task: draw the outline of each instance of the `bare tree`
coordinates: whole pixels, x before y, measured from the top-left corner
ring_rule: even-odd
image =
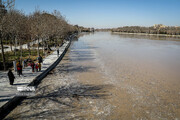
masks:
[[[14,4],[14,0],[9,0],[2,2],[2,0],[0,0],[0,39],[1,47],[1,51],[3,62],[4,70],[6,70],[6,64],[4,52],[4,48],[2,39],[2,35],[3,33],[2,34],[3,30],[2,27],[4,22],[3,21],[3,20],[8,8],[12,8]]]
[[[1,0],[0,0],[1,6],[0,12],[4,14],[0,14],[1,15],[0,24],[0,37],[2,49],[2,54],[4,69],[6,68],[5,63],[4,51],[3,46],[2,37],[8,39],[11,47],[12,49],[12,43],[14,43],[15,47],[14,52],[16,56],[16,49],[17,43],[19,44],[20,48],[20,58],[22,58],[23,53],[22,44],[27,44],[29,52],[29,57],[31,54],[30,46],[30,42],[29,40],[33,41],[34,40],[38,40],[37,47],[37,51],[38,57],[40,54],[40,49],[39,51],[40,43],[40,39],[42,39],[42,43],[43,51],[44,51],[45,46],[47,47],[49,40],[52,44],[50,45],[57,44],[60,39],[60,38],[65,37],[71,32],[75,31],[76,30],[74,26],[68,24],[64,17],[61,15],[59,11],[55,11],[51,14],[46,12],[41,12],[40,10],[36,10],[33,14],[27,15],[27,16],[23,14],[23,12],[17,10],[11,9],[4,9],[7,7],[8,8],[12,6],[10,4],[14,5],[13,4],[13,0],[9,1],[6,1],[3,6]],[[5,6],[6,3],[6,7]]]

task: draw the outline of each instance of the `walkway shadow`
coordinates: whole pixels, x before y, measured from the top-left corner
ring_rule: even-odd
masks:
[[[0,95],[0,104],[2,102],[6,102],[10,100],[10,98],[11,100],[14,95],[15,94],[8,94],[6,95]]]
[[[19,114],[15,114],[8,118],[6,119],[53,119],[51,118],[60,119],[83,119],[87,116],[79,116],[78,112],[86,110],[89,104],[85,104],[87,105],[86,107],[82,105],[81,104],[88,99],[107,99],[111,96],[110,95],[108,91],[114,86],[110,85],[100,85],[80,84],[71,84],[67,86],[63,86],[59,88],[56,88],[50,92],[47,92],[50,86],[46,86],[39,88],[40,89],[36,92],[40,93],[36,96],[27,98],[22,104],[27,108],[28,105],[28,110],[20,112]],[[70,116],[70,114],[75,114],[75,116]]]
[[[11,99],[13,98],[6,98],[4,99],[0,99],[0,102],[5,102],[10,100]]]
[[[0,98],[5,97],[9,97],[13,95],[11,94],[7,95],[0,95]]]
[[[30,83],[16,83],[18,84],[12,84],[16,86],[19,85],[28,85]]]
[[[12,98],[8,98],[11,97],[15,94],[10,94],[8,95],[1,95],[0,98],[0,102],[5,102],[10,100]]]

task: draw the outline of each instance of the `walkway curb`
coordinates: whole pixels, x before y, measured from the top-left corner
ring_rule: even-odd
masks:
[[[65,48],[63,52],[57,60],[52,64],[42,73],[33,79],[33,81],[27,86],[38,86],[38,85],[42,80],[42,79],[46,77],[50,71],[54,69],[60,62],[63,58],[67,51],[70,46],[71,42],[71,39]],[[0,120],[4,118],[16,107],[18,106],[16,105],[18,105],[27,97],[18,96],[16,96],[11,99],[5,104],[1,107],[0,108]]]

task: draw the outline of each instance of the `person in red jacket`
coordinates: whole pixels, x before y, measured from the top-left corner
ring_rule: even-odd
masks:
[[[35,65],[36,72],[38,72],[38,69],[39,67],[37,62]]]
[[[19,76],[22,75],[22,66],[20,62],[20,61],[16,64],[17,68],[17,72]]]
[[[34,66],[35,66],[34,62],[30,62],[32,63],[30,64],[32,69],[32,72],[34,72]]]

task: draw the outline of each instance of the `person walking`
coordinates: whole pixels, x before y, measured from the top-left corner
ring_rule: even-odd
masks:
[[[41,63],[38,63],[38,66],[40,72],[41,70]]]
[[[23,75],[22,72],[22,65],[20,63],[20,75],[18,76]]]
[[[34,69],[35,65],[33,61],[32,61],[30,65],[31,65],[32,71],[33,73],[34,71]]]
[[[21,61],[18,61],[17,66],[17,72],[19,76],[22,75],[22,66],[20,62]]]
[[[10,68],[8,72],[8,76],[10,84],[11,85],[13,85],[15,77]]]
[[[43,62],[43,58],[39,55],[38,59],[38,63],[42,63]]]
[[[57,55],[59,58],[59,49],[57,49]]]
[[[25,59],[24,62],[24,67],[27,67],[28,59]]]
[[[19,66],[20,62],[19,60],[16,64],[17,74],[19,74],[18,68],[17,67]]]
[[[38,63],[36,63],[35,66],[36,72],[38,72]]]

